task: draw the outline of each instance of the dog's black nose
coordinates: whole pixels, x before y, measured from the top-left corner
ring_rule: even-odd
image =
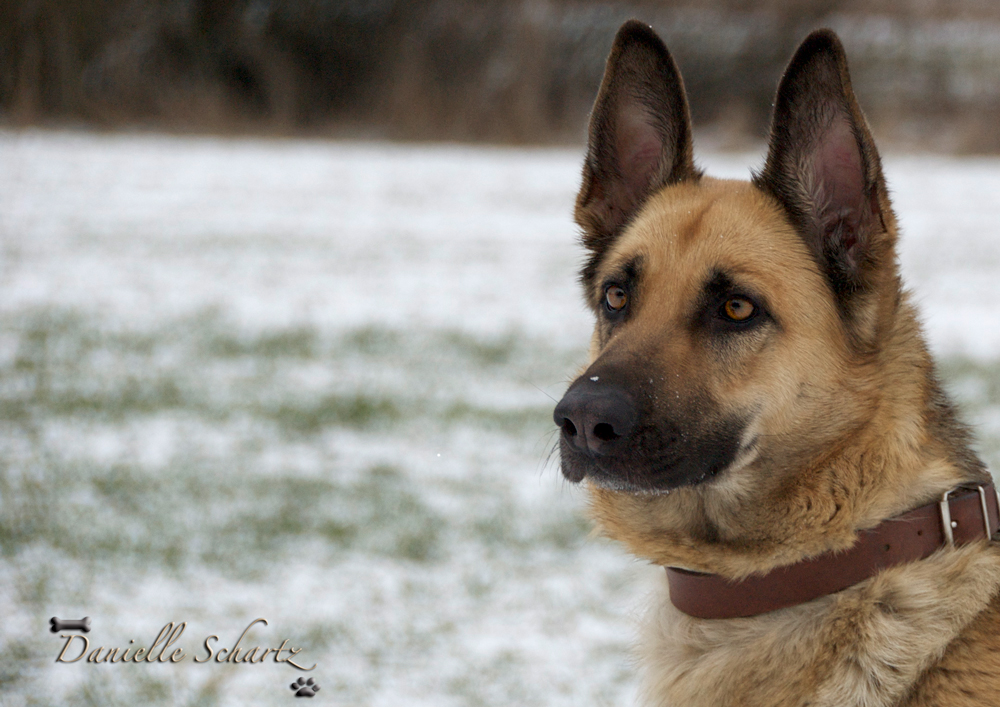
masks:
[[[554,423],[561,429],[563,437],[581,451],[591,455],[607,455],[629,437],[638,419],[638,412],[630,397],[621,388],[608,384],[602,385],[585,378],[572,386],[557,405],[554,412]]]

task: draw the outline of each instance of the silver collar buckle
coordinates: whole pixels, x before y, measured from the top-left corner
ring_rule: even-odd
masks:
[[[958,486],[944,493],[939,502],[940,513],[943,533],[948,545],[955,547],[954,535],[953,531],[958,525],[957,521],[952,520],[950,509],[950,497],[962,489]],[[992,536],[987,500],[987,486],[978,484],[977,489],[980,500],[985,536],[988,541]],[[1000,491],[994,490],[998,503],[998,509],[1000,509]]]
[[[939,502],[939,506],[943,533],[947,544],[953,547],[955,546],[953,529],[957,527],[958,523],[952,520],[950,510],[950,498],[952,494],[956,493],[960,490],[956,487],[945,492]]]

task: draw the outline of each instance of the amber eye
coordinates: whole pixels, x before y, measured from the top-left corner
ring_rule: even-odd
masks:
[[[745,321],[752,317],[756,311],[755,305],[745,298],[741,297],[732,297],[725,302],[722,309],[725,316],[732,321],[741,322]]]
[[[605,292],[605,299],[608,308],[613,311],[618,312],[624,309],[628,301],[628,296],[624,289],[618,286],[612,285],[607,288]]]

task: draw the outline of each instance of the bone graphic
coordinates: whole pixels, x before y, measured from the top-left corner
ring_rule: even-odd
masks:
[[[77,630],[86,633],[90,631],[90,618],[88,617],[78,620],[61,620],[56,617],[51,617],[50,622],[51,626],[50,631],[53,633],[58,633],[65,630]]]

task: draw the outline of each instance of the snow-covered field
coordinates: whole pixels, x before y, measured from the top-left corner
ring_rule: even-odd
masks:
[[[616,705],[629,703],[635,685],[628,653],[633,617],[659,573],[589,535],[580,491],[563,482],[549,454],[554,438],[550,407],[584,357],[589,325],[574,278],[582,255],[569,216],[578,178],[578,151],[8,132],[0,135],[0,687],[4,705],[287,704],[293,679],[314,676],[320,703],[342,705]],[[928,336],[993,468],[1000,463],[1000,160],[900,156],[885,165],[903,226],[902,269],[925,314]],[[91,648],[148,646],[165,623],[187,621],[177,664],[56,664],[64,640],[48,632],[48,617],[79,618],[92,617]],[[296,646],[307,673],[286,664],[197,663],[211,634],[227,649],[256,618],[266,618],[244,637],[243,648]],[[701,160],[715,175],[743,177],[759,155],[712,155]]]

